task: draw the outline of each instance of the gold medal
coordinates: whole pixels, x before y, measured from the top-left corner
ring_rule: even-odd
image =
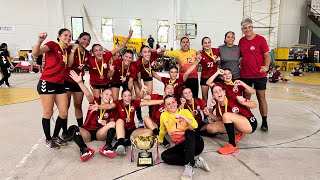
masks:
[[[226,101],[225,99],[225,112],[227,112],[228,102],[227,96],[226,98],[225,96]],[[220,104],[218,102],[218,107],[220,115],[222,116],[223,114],[221,110]]]
[[[64,50],[61,44],[62,43],[58,43],[60,48],[61,48],[63,55],[62,53],[64,63],[67,64],[68,61],[67,56],[68,58],[67,51],[65,49]]]
[[[80,66],[78,67],[82,66],[81,69],[82,69],[84,60],[85,58],[85,50],[81,59],[80,47],[79,49],[78,47],[78,55],[79,65]],[[79,69],[80,69],[80,68],[79,68]]]
[[[95,63],[98,71],[100,75],[100,79],[104,79],[103,72],[104,68],[103,67],[104,63],[104,59],[102,57],[101,68],[100,70],[96,59],[95,57]]]
[[[144,65],[144,61],[143,63],[144,59],[143,57],[142,59],[142,63],[144,70],[148,73],[151,78],[152,76],[152,68],[150,63],[150,59],[149,62],[149,66],[147,69]]]
[[[100,76],[100,79],[104,79],[104,76]]]
[[[128,111],[126,107],[124,107],[126,112],[126,117],[127,115],[126,119],[126,122],[130,122],[130,115],[131,107],[129,103],[129,106]]]

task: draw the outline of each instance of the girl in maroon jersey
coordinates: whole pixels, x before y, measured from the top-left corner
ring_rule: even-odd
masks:
[[[68,132],[72,137],[73,141],[79,146],[80,150],[80,160],[84,162],[91,158],[95,152],[94,149],[88,148],[85,142],[96,140],[103,141],[101,140],[106,140],[106,144],[99,151],[101,155],[111,158],[115,157],[115,153],[112,149],[112,142],[116,132],[114,119],[115,115],[113,110],[101,110],[97,112],[92,112],[88,110],[86,119],[84,124],[80,126],[74,126],[69,127]],[[100,95],[100,99],[93,96],[83,82],[81,72],[79,76],[74,70],[70,71],[70,76],[74,81],[78,83],[79,86],[86,96],[86,97],[90,104],[98,103],[101,104],[110,104],[112,101],[112,93],[110,89],[105,89]]]
[[[114,70],[113,65],[110,64],[110,60],[113,55],[114,55],[126,46],[127,43],[130,39],[132,35],[133,32],[130,28],[128,37],[117,47],[114,49],[110,51],[104,52],[102,46],[99,44],[94,44],[92,47],[93,56],[90,57],[89,60],[88,64],[90,68],[89,67],[90,79],[90,84],[92,88],[93,95],[98,98],[100,94],[102,89],[105,89],[110,88],[111,81],[110,79],[113,75],[114,74]]]
[[[160,120],[160,116],[161,114],[165,109],[164,104],[158,104],[160,105],[156,105],[152,106],[151,115],[149,116],[144,117],[143,119],[145,126],[153,131],[153,135],[159,135]],[[143,86],[142,90],[140,91],[139,98],[143,99],[144,100],[163,100],[164,97],[168,95],[174,96],[174,88],[172,84],[167,84],[165,87],[163,96],[158,94],[148,94],[148,88],[147,86]],[[164,138],[164,140],[160,145],[166,148],[170,146],[170,144],[166,138]]]
[[[71,40],[71,32],[67,29],[60,29],[58,33],[58,43],[50,41],[41,46],[42,42],[47,38],[47,33],[41,33],[38,35],[38,39],[37,43],[33,46],[32,54],[34,57],[38,57],[41,54],[45,53],[45,65],[39,82],[37,86],[37,90],[40,96],[41,101],[43,110],[42,126],[46,137],[46,146],[53,149],[59,149],[61,145],[67,145],[67,143],[59,137],[59,134],[61,127],[65,133],[67,129],[68,103],[67,105],[68,99],[64,84],[64,74],[66,66],[68,59],[68,54],[67,47]],[[51,138],[50,131],[50,119],[53,113],[54,103],[57,107],[59,112],[56,122],[53,135]]]
[[[208,86],[213,87],[214,85],[218,85],[222,87],[226,92],[228,99],[232,100],[236,100],[236,96],[242,96],[244,92],[245,91],[250,94],[254,94],[256,93],[255,89],[254,89],[246,84],[242,81],[241,80],[237,80],[233,81],[232,78],[232,73],[230,69],[228,68],[223,68],[225,69],[220,69],[209,78],[206,83],[207,83]],[[222,75],[223,82],[214,82],[214,80],[220,75]]]
[[[125,138],[128,140],[131,134],[134,137],[141,135],[152,135],[152,131],[150,129],[146,129],[142,128],[136,129],[134,119],[136,109],[140,106],[147,106],[159,104],[163,103],[163,100],[153,100],[147,101],[133,100],[131,91],[128,89],[124,89],[121,94],[122,94],[122,98],[121,100],[117,100],[110,104],[103,104],[99,105],[96,103],[90,107],[92,110],[105,109],[109,110],[112,109],[116,109],[116,112],[118,116],[118,118],[116,122],[116,134],[118,142],[117,143],[116,154],[122,156],[120,155],[125,155]]]
[[[132,62],[134,54],[132,50],[126,50],[122,56],[122,58],[115,61],[114,62],[114,66],[115,72],[112,77],[111,89],[112,91],[114,100],[117,100],[119,97],[119,93],[121,85],[123,89],[129,89],[131,92],[133,89],[133,82],[135,77],[136,79],[136,68],[134,64]]]
[[[211,39],[208,37],[204,37],[202,40],[202,45],[203,49],[201,51],[202,59],[200,62],[201,66],[202,64],[201,80],[200,82],[202,94],[202,100],[203,100],[206,105],[207,103],[208,97],[208,93],[209,87],[206,83],[207,80],[216,72],[217,72],[218,65],[220,64],[220,56],[219,52],[217,48],[211,48]]]
[[[79,35],[79,36],[76,42],[75,43],[72,47],[70,54],[68,58],[69,63],[68,63],[64,78],[66,78],[64,82],[68,97],[68,105],[70,108],[71,97],[72,95],[74,104],[76,120],[77,120],[78,126],[80,126],[83,124],[83,120],[82,103],[84,94],[79,86],[74,80],[70,78],[70,70],[76,71],[75,72],[80,75],[80,71],[83,77],[85,73],[84,68],[84,67],[87,63],[89,58],[89,51],[87,50],[86,49],[90,43],[91,37],[89,33],[85,32],[84,32]],[[64,138],[64,140],[71,140],[70,138],[68,139],[66,135],[62,133],[62,138]]]
[[[220,154],[224,154],[224,155],[232,153],[238,152],[238,147],[237,142],[243,137],[242,134],[235,135],[235,128],[239,133],[251,134],[256,130],[257,124],[256,118],[255,118],[250,109],[256,108],[257,104],[253,101],[243,98],[243,96],[237,96],[235,101],[227,98],[225,90],[223,90],[221,86],[214,86],[212,92],[213,94],[213,98],[217,101],[216,106],[216,113],[218,117],[222,118],[223,123],[229,139],[229,143],[223,147],[217,150]],[[223,124],[221,123],[215,125],[221,126]]]

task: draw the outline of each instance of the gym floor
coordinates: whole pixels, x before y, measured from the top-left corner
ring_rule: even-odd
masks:
[[[211,138],[205,137],[205,149],[201,155],[209,164],[211,171],[207,172],[199,169],[195,169],[194,179],[303,179],[319,179],[320,175],[320,132],[320,73],[307,73],[302,77],[293,77],[287,76],[291,81],[287,83],[278,82],[274,84],[268,82],[268,88],[266,93],[269,110],[268,120],[269,124],[269,132],[265,133],[259,130],[261,122],[261,118],[258,108],[253,111],[258,120],[259,127],[253,134],[247,135],[239,142],[239,152],[231,155],[220,155],[215,151],[227,142],[227,135],[223,134]],[[79,160],[79,150],[75,143],[70,141],[69,145],[58,150],[51,150],[46,147],[41,123],[42,113],[42,106],[36,91],[36,87],[40,74],[14,73],[9,80],[14,87],[9,89],[0,88],[0,125],[1,129],[0,134],[1,143],[0,154],[0,179],[131,179],[179,179],[185,167],[179,166],[173,166],[162,163],[151,167],[137,167],[136,162],[130,163],[130,152],[128,147],[126,156],[109,159],[100,155],[98,151],[105,143],[97,140],[86,144],[96,150],[96,154],[88,161],[84,163]],[[163,84],[154,79],[154,92],[162,94]],[[69,111],[69,125],[76,124],[73,106]],[[56,107],[51,124],[52,130],[57,114]],[[84,99],[83,108],[84,114],[86,114],[88,103]],[[147,108],[143,108],[143,115],[147,115]],[[156,152],[153,147],[152,152],[155,157]],[[139,150],[135,150],[135,158]],[[160,152],[164,150],[161,146]],[[256,97],[251,98],[256,101]]]

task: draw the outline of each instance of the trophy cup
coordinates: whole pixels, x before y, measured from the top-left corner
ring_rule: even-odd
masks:
[[[138,155],[137,166],[153,166],[154,162],[153,163],[153,158],[152,153],[147,151],[153,147],[156,141],[156,138],[153,136],[139,136],[135,137],[131,136],[130,138],[132,143],[132,146],[134,146],[139,149],[143,151],[141,152],[139,152]],[[133,147],[131,147],[131,162],[133,162]]]

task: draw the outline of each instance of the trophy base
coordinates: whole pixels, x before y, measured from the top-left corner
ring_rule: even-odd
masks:
[[[154,165],[153,160],[152,153],[150,152],[145,152],[149,155],[147,157],[143,156],[142,158],[142,153],[145,154],[144,152],[139,152],[138,155],[137,166],[152,166]]]

